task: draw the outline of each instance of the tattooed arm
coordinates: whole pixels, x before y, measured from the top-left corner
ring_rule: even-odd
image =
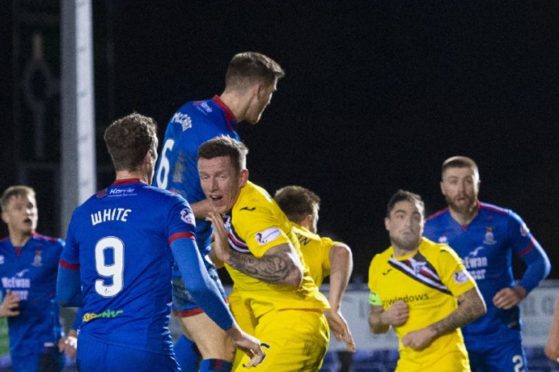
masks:
[[[282,244],[271,248],[261,257],[256,257],[249,255],[243,254],[230,250],[229,260],[224,261],[234,268],[252,277],[271,283],[287,284],[298,288],[301,283],[303,274],[302,265],[298,255],[291,244]]]
[[[462,294],[458,299],[458,308],[446,317],[422,329],[411,332],[404,336],[402,340],[403,344],[417,350],[423,349],[430,345],[434,340],[442,335],[462,326],[478,318],[486,313],[486,305],[477,287],[475,287]]]
[[[271,248],[261,257],[255,257],[250,255],[239,253],[229,248],[226,231],[221,216],[213,211],[208,214],[214,227],[214,239],[213,252],[218,259],[245,274],[269,283],[282,284],[286,284],[295,287],[299,287],[303,277],[303,266],[299,256],[292,245],[288,243],[278,245]]]

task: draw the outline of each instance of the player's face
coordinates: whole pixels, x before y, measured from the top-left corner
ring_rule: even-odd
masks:
[[[442,175],[441,187],[441,191],[445,198],[450,208],[460,213],[467,213],[474,208],[478,200],[479,184],[479,174],[473,169],[469,167],[463,167],[461,168],[447,168]]]
[[[8,200],[6,210],[2,212],[2,218],[8,226],[10,231],[13,232],[26,235],[34,232],[37,226],[38,216],[38,210],[34,196],[26,195],[24,196],[15,196]]]
[[[415,203],[405,200],[396,203],[390,213],[389,217],[385,217],[385,226],[389,234],[390,239],[394,247],[403,251],[414,251],[419,245],[420,239],[423,232],[423,211],[421,206]]]
[[[255,124],[259,122],[263,113],[266,108],[270,103],[274,92],[276,91],[277,81],[274,81],[273,84],[267,85],[259,84],[255,91],[255,95],[252,100],[247,111],[245,118],[246,121],[251,124]]]
[[[246,183],[248,176],[248,170],[244,170],[238,171],[233,164],[229,156],[221,156],[210,159],[199,158],[198,163],[198,169],[202,188],[206,197],[216,211],[223,214],[229,212],[232,208],[238,197],[241,189]]]

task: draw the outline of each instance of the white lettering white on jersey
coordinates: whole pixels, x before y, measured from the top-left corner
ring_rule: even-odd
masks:
[[[156,182],[157,186],[163,189],[167,189],[169,175],[171,166],[168,157],[168,152],[173,149],[175,143],[173,139],[168,139],[165,143],[162,150],[161,155],[159,166],[156,177]]]
[[[113,208],[109,209],[103,209],[102,211],[98,211],[91,214],[91,222],[93,226],[94,226],[100,223],[111,221],[116,221],[127,222],[128,215],[133,211],[131,209],[117,208]]]

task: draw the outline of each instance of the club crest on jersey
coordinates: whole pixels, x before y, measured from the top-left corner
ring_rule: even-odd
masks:
[[[187,224],[194,225],[195,225],[195,221],[194,216],[192,212],[186,208],[185,207],[182,211],[181,209],[180,216],[181,220]]]
[[[492,245],[496,244],[495,237],[494,239],[493,227],[489,226],[486,227],[485,237],[483,243],[487,245]]]
[[[530,231],[526,224],[524,222],[520,227],[520,233],[522,237],[525,237],[529,235]]]
[[[40,250],[35,250],[35,255],[32,264],[32,266],[37,267],[41,267],[42,265],[42,251]]]
[[[419,262],[414,260],[414,261],[411,262],[412,264],[413,269],[416,274],[420,273],[422,269],[426,266],[426,262]]]
[[[444,244],[448,244],[448,238],[444,235],[443,235],[438,238],[438,242]]]
[[[280,230],[277,228],[273,227],[265,230],[256,234],[256,239],[260,245],[264,245],[274,240],[280,236]]]
[[[467,282],[468,280],[468,275],[466,271],[460,271],[462,272],[458,272],[454,273],[454,278],[455,282],[459,284],[463,284]]]

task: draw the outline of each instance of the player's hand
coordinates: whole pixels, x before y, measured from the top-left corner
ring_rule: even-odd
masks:
[[[339,310],[337,311],[331,308],[325,311],[324,314],[328,320],[329,326],[336,339],[339,341],[342,341],[346,343],[348,351],[352,352],[356,352],[356,347],[355,342],[352,335],[347,323],[345,319]]]
[[[544,348],[544,352],[548,359],[549,359],[555,362],[559,362],[559,335],[557,335],[550,333],[550,334]]]
[[[512,287],[504,288],[497,292],[493,298],[494,305],[498,308],[507,310],[515,306],[519,303],[526,297],[527,293],[525,289],[521,286]]]
[[[77,332],[74,330],[70,330],[65,338],[61,338],[58,343],[58,347],[60,352],[64,352],[70,359],[75,359],[76,355],[77,347]]]
[[[7,317],[14,317],[20,315],[19,307],[20,299],[18,295],[9,290],[6,293],[6,294],[0,307],[0,316]]]
[[[246,333],[236,326],[235,326],[229,330],[228,333],[233,340],[235,347],[240,349],[249,356],[250,360],[248,363],[243,365],[243,367],[248,368],[256,366],[260,364],[264,359],[266,355],[262,347],[269,347],[269,345],[262,343],[256,338]]]
[[[214,230],[214,242],[212,246],[212,250],[219,261],[223,262],[228,262],[230,255],[228,239],[228,234],[225,228],[224,224],[223,219],[219,213],[215,211],[210,211],[208,215],[208,220],[212,223]]]
[[[383,312],[381,315],[385,323],[392,326],[399,326],[404,324],[408,320],[409,316],[409,306],[405,302],[400,300],[396,302]]]
[[[428,327],[415,331],[413,331],[405,335],[402,339],[403,345],[411,348],[415,350],[420,350],[424,349],[430,345],[436,337],[435,332]]]

